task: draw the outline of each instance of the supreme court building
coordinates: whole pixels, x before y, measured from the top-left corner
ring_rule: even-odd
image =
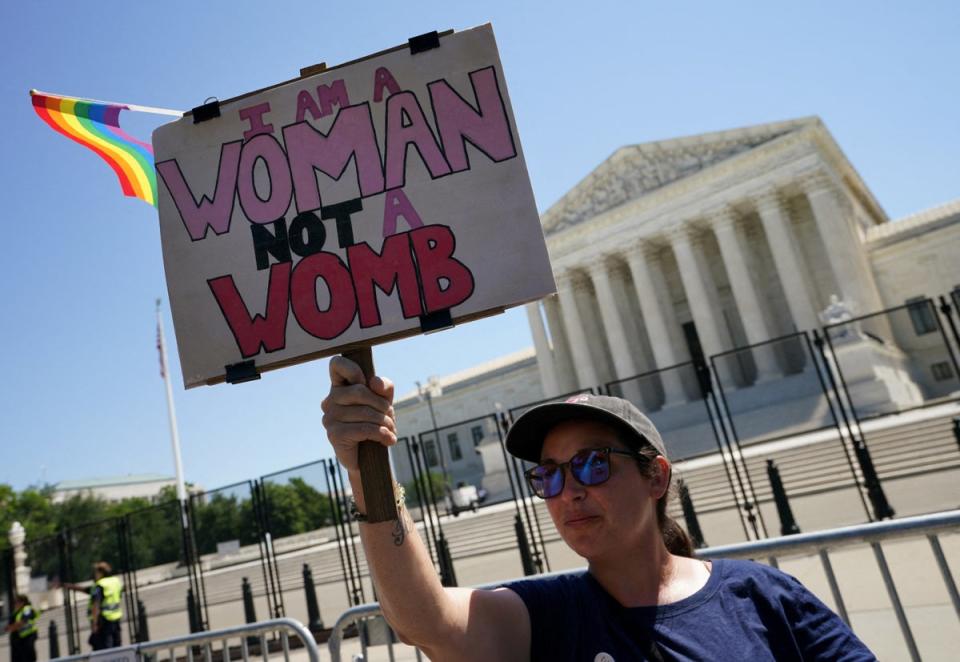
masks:
[[[439,380],[444,390],[430,399],[438,427],[538,400],[598,387],[627,397],[651,415],[677,459],[711,450],[691,359],[715,357],[711,365],[747,437],[803,426],[826,414],[808,347],[794,334],[907,303],[919,297],[960,293],[960,200],[892,222],[819,118],[814,117],[622,147],[541,215],[558,291],[556,295],[526,307],[535,350]],[[917,309],[903,319],[880,317],[857,323],[833,337],[837,358],[849,376],[852,394],[864,408],[906,407],[960,390],[956,374],[941,356],[943,343],[931,334],[927,312]],[[451,428],[426,439],[431,460],[440,453],[452,479],[479,484],[503,468],[486,427],[480,436],[477,423],[460,431]],[[425,399],[414,392],[398,399],[396,407],[401,433],[418,433],[434,427]],[[409,480],[409,467],[402,451],[392,454],[400,480]]]

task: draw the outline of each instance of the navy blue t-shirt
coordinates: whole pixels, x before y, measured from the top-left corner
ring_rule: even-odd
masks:
[[[735,660],[739,662],[763,660],[873,660],[877,659],[840,619],[796,579],[774,568],[747,561],[715,560],[706,586],[687,598],[668,605],[628,608],[622,606],[587,572],[505,584],[523,599],[531,618],[531,660],[602,662],[619,662],[649,660]]]

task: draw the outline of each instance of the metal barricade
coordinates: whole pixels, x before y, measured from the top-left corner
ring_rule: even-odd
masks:
[[[907,539],[926,537],[938,569],[957,616],[960,620],[960,596],[940,541],[940,535],[960,533],[960,509],[931,514],[761,540],[697,550],[696,556],[706,559],[762,559],[776,567],[781,559],[788,557],[817,556],[823,568],[838,615],[849,625],[850,620],[830,556],[831,552],[859,545],[869,545],[875,559],[899,626],[907,650],[912,660],[921,660],[921,655],[881,544]],[[379,637],[376,642],[363,635],[368,622],[376,624],[384,623],[378,602],[350,608],[339,617],[331,632],[327,647],[333,662],[341,662],[341,651],[346,631],[353,626],[361,636],[360,642],[363,659],[367,660],[367,649],[371,643],[386,645],[390,661],[395,659],[395,636]],[[476,588],[494,588],[514,580],[507,580],[481,585]],[[417,660],[422,659],[420,651],[414,651]],[[541,577],[564,573],[549,573]]]
[[[282,653],[285,661],[289,662],[291,650],[302,644],[311,662],[320,662],[319,648],[313,636],[303,624],[290,617],[271,620],[115,648],[108,650],[56,658],[57,662],[78,662],[92,659],[102,659],[105,654],[112,660],[127,662],[135,662],[148,659],[154,662],[175,662],[179,659],[188,662],[201,659],[205,662],[210,662],[216,658],[220,662],[228,662],[233,659],[250,660],[252,654],[257,654],[266,662],[272,652]],[[279,640],[266,638],[271,634],[279,634]],[[291,641],[291,636],[295,636],[299,641]]]

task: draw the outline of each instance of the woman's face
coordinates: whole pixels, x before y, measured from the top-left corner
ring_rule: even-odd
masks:
[[[564,468],[564,487],[560,494],[545,501],[562,539],[579,555],[594,562],[631,548],[651,537],[660,535],[656,519],[656,502],[666,491],[666,483],[659,475],[651,480],[644,477],[636,460],[619,454],[611,454],[609,458],[611,464],[609,480],[599,485],[585,487],[571,477],[568,466]],[[566,421],[554,427],[546,436],[541,453],[541,462],[565,463],[579,450],[608,447],[627,450],[612,427],[593,421]]]

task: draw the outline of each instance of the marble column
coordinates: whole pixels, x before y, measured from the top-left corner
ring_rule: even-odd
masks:
[[[599,384],[599,379],[591,357],[585,332],[581,320],[575,297],[572,273],[568,270],[557,277],[558,294],[565,328],[567,333],[577,379],[577,387],[583,389],[595,387]]]
[[[569,343],[560,308],[558,296],[554,295],[543,299],[543,306],[553,346],[553,355],[555,363],[555,375],[560,394],[577,390],[577,380]]]
[[[837,288],[836,294],[848,305],[855,317],[882,310],[884,306],[875,282],[871,268],[848,202],[843,199],[833,180],[825,172],[819,171],[803,177],[802,185],[811,207],[833,271]],[[887,316],[877,316],[860,322],[862,330],[884,338],[892,338],[894,334]]]
[[[655,277],[653,270],[659,268],[657,253],[660,247],[650,242],[645,242],[634,246],[627,252],[626,256],[639,303],[644,324],[657,368],[665,368],[673,366],[681,362],[674,349],[671,339],[671,333],[679,333],[679,326],[676,321],[669,295],[665,287],[657,287],[657,281],[662,285],[664,279]],[[664,406],[684,403],[686,398],[678,371],[669,371],[660,375],[664,391]]]
[[[725,207],[716,211],[711,217],[711,224],[717,239],[725,269],[727,273],[739,315],[749,344],[754,345],[770,340],[773,336],[764,316],[761,301],[746,264],[746,258],[741,241],[738,236],[737,219],[732,210]],[[761,345],[751,350],[757,369],[756,382],[764,381],[780,374],[771,345]]]
[[[616,303],[607,268],[605,261],[601,260],[589,266],[588,271],[594,286],[606,337],[608,341],[614,364],[614,371],[618,379],[622,379],[635,376],[638,372],[634,358],[628,340],[620,310]]]
[[[670,233],[670,241],[674,252],[692,316],[704,355],[708,362],[710,357],[724,350],[722,326],[723,322],[713,304],[717,297],[715,288],[708,288],[710,277],[702,260],[695,254],[693,228],[681,226]],[[734,388],[736,383],[728,365],[728,361],[721,360],[717,362],[718,376],[725,388]]]
[[[806,269],[796,248],[797,240],[790,226],[790,221],[782,200],[774,188],[768,188],[754,196],[753,201],[762,223],[771,252],[779,280],[784,293],[794,326],[797,331],[810,331],[820,324],[804,274]]]
[[[813,173],[802,180],[803,191],[809,202],[821,240],[826,252],[837,290],[836,294],[846,302],[854,302],[855,308],[862,311],[864,306],[871,304],[864,295],[863,277],[858,268],[859,260],[856,254],[858,247],[854,245],[853,235],[843,214],[832,183],[828,176],[822,173]]]
[[[531,331],[533,338],[540,378],[545,397],[552,397],[560,393],[557,383],[554,360],[541,313],[539,302],[531,302],[525,306]]]
[[[619,380],[626,380],[619,384],[619,395],[642,409],[659,406],[659,402],[646,402],[643,397],[643,390],[639,381],[631,378],[639,373],[633,351],[640,352],[639,339],[636,339],[632,348],[629,341],[621,311],[615,299],[607,266],[603,259],[590,265],[588,271],[594,286],[605,334],[613,361],[615,377]]]

